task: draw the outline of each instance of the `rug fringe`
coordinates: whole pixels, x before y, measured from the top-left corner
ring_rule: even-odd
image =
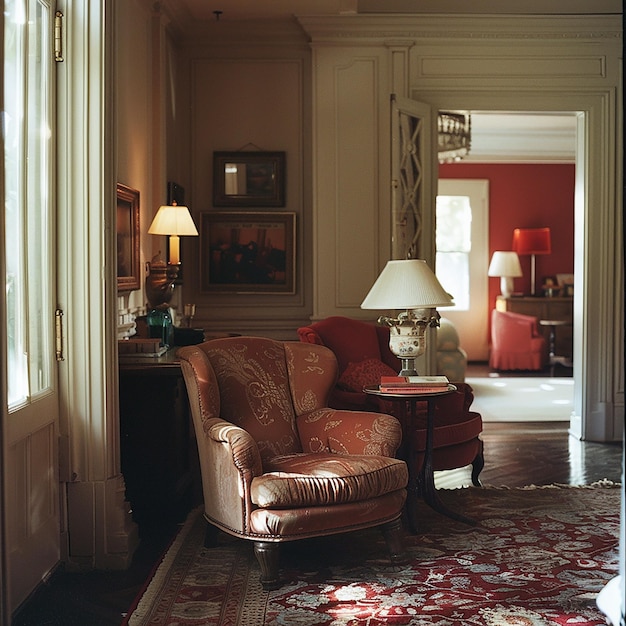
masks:
[[[553,483],[545,485],[538,485],[532,484],[519,487],[510,487],[505,485],[499,486],[485,484],[481,487],[470,487],[475,489],[516,490],[528,490],[551,489],[584,489],[607,488],[620,488],[623,484],[620,482],[616,482],[605,478],[588,484],[578,485],[574,485],[558,483]]]

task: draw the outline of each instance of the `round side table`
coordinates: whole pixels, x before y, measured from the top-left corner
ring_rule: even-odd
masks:
[[[397,393],[380,390],[378,385],[365,387],[364,392],[370,395],[379,397],[397,404],[402,403],[408,415],[408,419],[400,419],[403,431],[402,456],[407,463],[409,474],[409,482],[407,496],[407,510],[410,528],[412,532],[417,533],[418,524],[417,501],[420,497],[432,508],[438,512],[458,521],[472,525],[476,524],[474,520],[447,508],[440,499],[434,484],[434,472],[432,463],[435,403],[437,399],[456,391],[456,386],[450,384],[439,391],[417,391],[413,393]],[[415,439],[411,435],[411,428],[415,421],[417,410],[417,405],[421,402],[427,402],[426,442],[422,467],[418,471],[417,464],[417,451],[412,449]]]

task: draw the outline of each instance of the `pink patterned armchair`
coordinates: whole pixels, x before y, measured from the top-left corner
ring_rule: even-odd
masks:
[[[538,326],[538,319],[535,317],[507,311],[500,311],[493,309],[492,314],[491,334],[492,342],[490,357],[490,367],[497,370],[540,370],[547,366],[549,361],[548,350],[544,336],[540,332]]]
[[[349,412],[327,408],[326,401],[337,376],[337,364],[333,353],[325,347],[253,337],[229,337],[179,349],[178,354],[187,388],[198,445],[204,500],[204,515],[208,522],[207,543],[215,539],[216,529],[254,542],[254,550],[261,567],[261,583],[268,589],[280,587],[278,547],[280,543],[381,525],[393,561],[400,562],[404,556],[400,519],[405,501],[408,472],[405,462],[393,458],[402,441],[399,421],[390,415],[368,412]]]

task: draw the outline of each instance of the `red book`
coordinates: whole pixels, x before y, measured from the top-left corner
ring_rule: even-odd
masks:
[[[435,393],[440,393],[447,390],[447,386],[433,386],[429,387],[421,386],[416,387],[414,386],[387,386],[379,385],[379,391],[385,393],[404,395],[413,395]]]
[[[412,389],[423,387],[431,388],[435,387],[444,388],[450,383],[446,376],[438,375],[433,375],[431,376],[382,376],[381,379],[380,386],[387,388],[395,387],[414,388]]]

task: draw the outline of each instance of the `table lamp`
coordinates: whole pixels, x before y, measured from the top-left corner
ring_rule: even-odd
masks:
[[[198,236],[198,232],[189,211],[188,207],[174,204],[161,206],[157,212],[148,230],[148,234],[169,236],[169,258],[167,264],[160,259],[160,253],[153,258],[148,264],[149,268],[149,273],[146,279],[146,294],[150,308],[167,308],[174,290],[174,282],[178,276],[180,269],[180,236]]]
[[[395,318],[384,316],[378,317],[378,323],[390,326],[389,346],[392,353],[401,360],[400,376],[412,376],[417,375],[415,359],[425,352],[425,328],[439,326],[439,314],[431,309],[441,306],[453,306],[452,298],[443,288],[432,271],[424,260],[414,259],[388,261],[385,267],[361,304],[362,309],[404,310]]]
[[[536,255],[545,255],[551,253],[551,241],[550,228],[534,228],[530,229],[524,228],[515,228],[513,235],[513,250],[519,255],[531,255],[531,295],[536,295],[535,264],[535,259]]]
[[[500,277],[500,282],[501,294],[505,297],[510,297],[513,292],[513,278],[522,276],[522,272],[519,258],[516,252],[512,251],[494,251],[488,270],[488,276],[493,277]]]

